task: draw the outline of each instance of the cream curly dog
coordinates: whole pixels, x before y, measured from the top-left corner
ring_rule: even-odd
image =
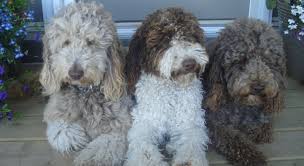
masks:
[[[71,155],[74,159],[75,165],[85,165],[112,166],[122,165],[125,153],[127,149],[127,132],[131,124],[131,119],[129,113],[129,105],[130,101],[126,96],[124,75],[123,70],[124,66],[122,50],[119,44],[114,24],[109,13],[107,13],[101,4],[93,3],[74,3],[68,6],[57,15],[48,26],[45,31],[45,35],[43,39],[44,45],[44,50],[43,54],[44,64],[40,77],[40,81],[45,90],[45,94],[51,96],[45,109],[44,120],[47,124],[47,138],[52,147],[61,153]]]
[[[159,10],[148,16],[141,26],[134,35],[129,47],[129,52],[127,56],[127,63],[126,68],[130,92],[134,93],[137,104],[134,107],[131,114],[135,120],[128,134],[129,146],[126,163],[127,166],[166,166],[170,165],[179,166],[207,166],[208,164],[205,154],[206,146],[208,139],[204,116],[205,111],[201,109],[201,104],[203,97],[202,85],[199,76],[208,61],[208,55],[206,54],[203,42],[203,33],[195,17],[179,8],[170,8]]]

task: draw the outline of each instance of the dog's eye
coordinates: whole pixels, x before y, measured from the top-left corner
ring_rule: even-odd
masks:
[[[94,40],[91,40],[87,39],[86,42],[88,46],[90,46],[94,44],[95,43]]]
[[[70,42],[69,40],[65,40],[63,44],[63,47],[67,46],[71,43]]]

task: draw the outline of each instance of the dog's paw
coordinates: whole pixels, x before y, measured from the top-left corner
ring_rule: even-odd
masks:
[[[199,156],[195,157],[194,156],[192,157],[188,157],[188,159],[182,159],[182,157],[178,158],[176,158],[173,162],[173,166],[208,166],[208,162],[206,158],[204,157],[197,157]]]
[[[87,147],[82,150],[76,158],[75,157],[74,163],[79,166],[95,165],[102,166],[118,166],[122,165],[127,148],[126,144],[127,144],[121,136],[105,135],[101,135],[91,142],[89,143]]]
[[[208,164],[207,160],[199,160],[193,159],[195,160],[191,160],[184,162],[174,162],[173,166],[208,166]]]
[[[184,162],[186,163],[177,164],[174,166],[192,166],[191,162]]]
[[[160,161],[144,160],[144,162],[141,158],[140,161],[131,161],[131,162],[127,160],[124,164],[124,166],[145,166],[143,165],[148,166],[170,166],[170,164],[164,161]]]
[[[122,165],[123,162],[123,158],[115,156],[116,155],[112,152],[107,152],[107,149],[99,149],[97,145],[95,148],[93,147],[86,148],[82,150],[78,156],[76,157],[74,161],[75,165],[80,166],[94,165],[103,166],[118,166]]]
[[[250,140],[257,144],[271,143],[273,141],[273,137],[272,124],[268,123],[269,124],[264,124],[257,128],[253,128],[253,129],[249,127],[244,130]]]
[[[76,152],[82,149],[88,144],[90,140],[88,136],[86,134],[84,128],[77,124],[68,124],[64,122],[60,121],[56,122],[54,122],[48,123],[47,132],[47,137],[49,142],[53,148],[62,153],[67,154],[74,152]]]

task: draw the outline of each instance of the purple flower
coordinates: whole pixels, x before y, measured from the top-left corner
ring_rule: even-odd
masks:
[[[18,37],[19,36],[26,36],[27,32],[26,31],[26,27],[28,26],[24,25],[18,30],[17,30],[15,35]]]
[[[7,22],[8,23],[5,23],[1,25],[5,30],[9,30],[13,29],[13,27],[11,23]]]
[[[2,120],[4,116],[2,111],[1,113],[0,111],[0,120]]]
[[[4,74],[5,70],[4,67],[0,65],[0,76]]]
[[[30,89],[28,85],[26,84],[22,86],[22,89],[24,93],[28,93],[29,89]]]
[[[2,7],[6,7],[7,3],[7,0],[4,0],[2,3]]]
[[[21,52],[20,47],[17,47],[17,49],[16,47],[14,51],[15,55],[15,59],[18,59],[24,56],[25,55]]]
[[[12,39],[11,39],[9,43],[9,45],[15,45],[16,43],[16,41]]]
[[[4,83],[4,81],[2,80],[0,80],[0,85],[1,87]]]
[[[35,35],[35,41],[39,41],[41,34],[38,32],[36,32]]]
[[[2,101],[6,99],[7,97],[8,96],[6,91],[0,91],[0,101]]]
[[[34,15],[33,17],[34,11],[27,11],[29,12],[25,12],[25,16],[26,16],[28,20],[33,21],[34,19]]]
[[[18,59],[24,56],[24,54],[20,52],[21,53],[16,53],[15,55],[15,59]]]
[[[0,42],[0,54],[4,54],[5,50],[2,44]]]
[[[9,121],[13,120],[13,112],[11,111],[6,113],[7,117],[7,118]]]

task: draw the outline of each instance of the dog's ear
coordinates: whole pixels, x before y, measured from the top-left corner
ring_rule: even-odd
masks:
[[[284,99],[283,90],[285,90],[287,86],[286,73],[286,57],[283,50],[282,49],[281,54],[277,55],[281,57],[280,61],[278,63],[280,67],[279,71],[275,72],[274,73],[274,78],[277,80],[279,88],[278,94],[274,97],[269,99],[266,99],[266,101],[264,109],[265,112],[273,113],[277,112],[281,112],[284,106]]]
[[[43,41],[43,60],[44,62],[41,73],[40,74],[39,80],[44,89],[43,92],[44,95],[50,95],[59,90],[60,88],[60,83],[58,79],[56,79],[56,76],[52,68],[51,63],[52,63],[50,59],[51,55],[51,52],[49,46],[49,42],[47,38],[47,37],[44,36]]]
[[[106,73],[103,86],[101,88],[104,94],[106,99],[111,100],[118,100],[125,92],[125,81],[123,69],[124,68],[123,51],[122,47],[118,41],[118,39],[116,39],[112,45],[107,49],[107,55],[110,61],[109,60],[108,70]]]
[[[270,113],[272,113],[281,112],[283,108],[284,104],[284,99],[283,95],[281,91],[279,91],[277,95],[273,98],[267,99],[265,104],[264,111]]]
[[[211,42],[213,43],[208,43],[206,46],[207,52],[210,58],[210,64],[206,72],[207,87],[208,91],[207,97],[205,101],[205,105],[211,110],[216,112],[219,108],[224,99],[225,91],[225,82],[223,76],[223,70],[221,66],[222,56],[216,52],[217,47],[216,46],[216,41]]]
[[[142,57],[144,53],[145,47],[145,42],[140,34],[140,31],[138,31],[133,37],[129,45],[129,48],[128,53],[126,59],[126,67],[125,69],[127,77],[128,87],[128,93],[133,94],[135,90],[135,85],[137,82],[140,76],[141,72],[141,65]]]

